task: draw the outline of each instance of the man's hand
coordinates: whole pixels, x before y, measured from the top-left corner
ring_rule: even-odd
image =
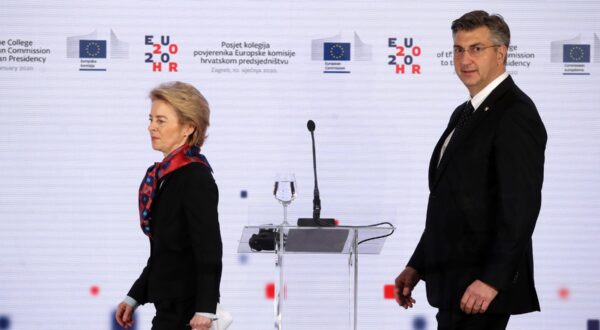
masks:
[[[395,299],[398,304],[406,309],[408,308],[412,308],[414,303],[416,302],[411,295],[413,289],[419,281],[420,277],[418,273],[414,268],[410,267],[406,267],[398,276],[395,280]]]
[[[189,324],[192,330],[208,330],[211,328],[212,324],[212,320],[206,317],[200,315],[196,315],[190,320]]]
[[[133,318],[132,318],[134,310],[133,309],[130,305],[124,302],[121,302],[116,309],[115,318],[118,324],[123,328],[127,329],[132,327],[133,325]]]
[[[495,288],[479,280],[475,280],[466,290],[461,299],[460,307],[462,311],[468,314],[485,313],[487,310],[490,304],[496,296],[498,292]]]

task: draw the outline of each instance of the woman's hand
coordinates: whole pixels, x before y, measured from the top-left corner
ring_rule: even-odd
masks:
[[[190,325],[192,329],[193,330],[208,330],[211,328],[212,324],[212,320],[206,317],[198,315],[195,315],[190,321]]]
[[[128,304],[124,302],[121,302],[118,306],[116,310],[115,317],[118,324],[123,328],[127,329],[132,327],[133,325],[133,318],[132,318],[134,310],[133,307]]]

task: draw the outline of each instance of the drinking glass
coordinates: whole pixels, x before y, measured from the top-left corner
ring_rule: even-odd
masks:
[[[282,204],[284,211],[284,216],[282,225],[289,225],[287,221],[287,208],[296,197],[296,184],[295,175],[292,173],[281,173],[276,175],[273,194],[276,199]]]

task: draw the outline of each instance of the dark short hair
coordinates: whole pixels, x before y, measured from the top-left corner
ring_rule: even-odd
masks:
[[[486,27],[490,30],[494,44],[505,45],[508,49],[510,42],[510,30],[508,26],[501,15],[497,14],[490,15],[485,11],[481,10],[477,10],[465,14],[453,21],[451,27],[453,35],[460,31],[470,31],[482,27]]]

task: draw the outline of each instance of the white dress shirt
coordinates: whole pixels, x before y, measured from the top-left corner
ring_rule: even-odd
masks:
[[[483,89],[469,100],[474,108],[474,113],[478,108],[494,89],[510,75],[506,72],[504,72],[495,79],[490,83]],[[438,160],[438,167],[444,154],[444,153],[449,143],[454,132],[454,128],[451,133],[447,137],[444,142],[442,146]]]

